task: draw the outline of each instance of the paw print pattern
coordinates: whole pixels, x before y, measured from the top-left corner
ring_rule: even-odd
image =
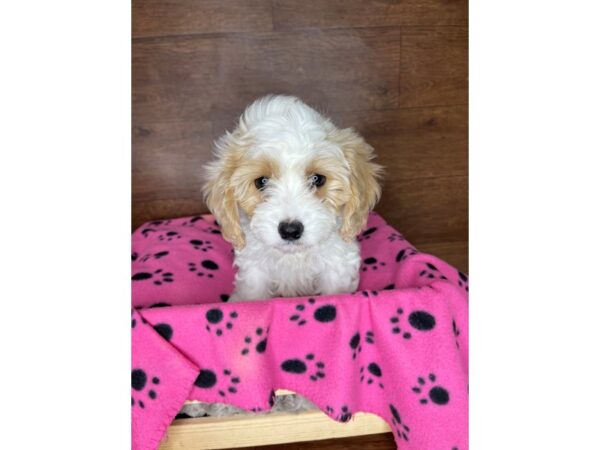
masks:
[[[189,227],[194,226],[195,223],[199,221],[203,221],[204,220],[202,216],[194,216],[188,221],[183,222],[182,225],[183,226],[187,226]]]
[[[410,313],[408,317],[408,324],[414,329],[420,331],[430,331],[436,327],[436,320],[434,316],[425,311],[416,310]],[[396,310],[397,315],[392,316],[390,319],[392,326],[392,334],[401,334],[404,339],[411,339],[413,335],[409,332],[401,330],[400,323],[404,311],[401,307]]]
[[[390,318],[390,322],[392,325],[392,333],[395,334],[401,334],[404,339],[411,339],[413,335],[409,332],[404,331],[404,333],[402,330],[399,325],[400,319],[404,312],[403,308],[398,308],[396,311],[397,315],[395,315]]]
[[[449,393],[443,386],[435,385],[428,389],[427,385],[435,384],[436,378],[435,374],[431,373],[427,376],[427,382],[424,377],[418,377],[417,380],[418,385],[412,388],[412,391],[417,394],[426,394],[418,400],[422,404],[428,404],[430,401],[438,405],[444,405],[448,403],[450,399]]]
[[[349,408],[345,405],[343,405],[340,409],[339,413],[336,414],[334,408],[330,407],[332,406],[326,405],[325,409],[328,415],[338,421],[343,422],[347,422],[351,419],[352,415],[352,414],[349,410]]]
[[[315,366],[311,368],[311,373],[309,376],[310,380],[316,381],[325,377],[325,364],[321,361],[315,361],[315,356],[311,352],[305,356],[304,360],[299,358],[284,360],[280,367],[283,371],[294,374],[304,374],[309,370],[309,366]]]
[[[331,322],[336,319],[337,311],[335,306],[330,304],[329,304],[318,307],[313,313],[313,318],[317,321],[323,323]],[[306,325],[307,319],[303,317],[306,312],[308,305],[314,305],[317,301],[313,298],[309,298],[306,303],[297,304],[295,307],[296,312],[289,317],[289,321],[296,322],[298,326]]]
[[[205,327],[208,332],[212,332],[214,329],[216,336],[220,336],[224,333],[224,329],[229,330],[233,329],[234,323],[238,316],[237,312],[233,311],[229,313],[229,319],[225,321],[225,315],[220,308],[213,308],[208,310],[205,315],[207,323]]]
[[[237,385],[241,382],[239,376],[234,376],[230,369],[223,369],[223,376],[225,380],[222,387],[217,390],[218,394],[222,397],[225,397],[229,394],[236,394],[238,391]],[[210,389],[217,385],[218,378],[215,372],[209,369],[202,369],[199,374],[194,383],[198,387],[204,389]]]
[[[392,232],[387,238],[388,241],[392,242],[401,241],[405,241],[405,238],[400,234],[396,232]]]
[[[202,250],[200,251],[206,252],[213,249],[212,243],[208,240],[203,240],[195,239],[189,241],[193,248],[197,250]]]
[[[209,272],[208,271],[215,271],[219,270],[218,264],[211,260],[206,260],[200,261],[199,266],[207,270],[208,272],[201,271],[197,264],[193,262],[188,262],[188,270],[191,272],[195,272],[197,276],[201,277],[206,276],[208,278],[212,278],[214,277],[213,273]]]
[[[131,258],[132,262],[137,260],[138,256],[139,257],[138,253],[134,252],[131,254]]]
[[[168,231],[168,232],[158,235],[158,239],[161,241],[167,241],[169,242],[175,239],[181,239],[181,235],[178,233],[174,231]]]
[[[447,280],[447,277],[442,274],[441,273],[437,268],[436,266],[432,264],[427,262],[426,264],[425,262],[426,268],[427,269],[423,269],[419,274],[419,276],[423,277],[427,277],[429,279],[436,279]]]
[[[357,237],[357,241],[360,242],[370,239],[372,234],[376,232],[378,228],[376,227],[372,227],[366,230],[358,236]]]
[[[363,296],[368,298],[370,295],[374,296],[378,296],[379,292],[378,290],[363,290],[361,291],[360,291]]]
[[[255,339],[253,340],[251,336],[247,336],[244,338],[244,342],[246,345],[241,351],[241,355],[245,356],[249,354],[253,348],[257,353],[261,354],[265,352],[267,347],[267,341],[269,328],[266,329],[266,333],[260,326],[255,331]]]
[[[132,388],[134,392],[147,396],[151,400],[155,400],[159,394],[153,389],[160,384],[160,379],[155,376],[148,383],[148,376],[144,370],[137,368],[132,370],[131,377],[132,375]],[[132,407],[138,405],[141,409],[145,408],[144,400],[138,398],[137,401],[132,394],[131,403]],[[146,387],[150,388],[144,393]]]
[[[364,366],[360,366],[360,382],[362,383],[366,380],[367,384],[370,385],[377,381],[379,387],[383,390],[384,386],[379,380],[382,376],[382,372],[380,367],[376,362],[371,362],[367,367],[366,372]]]
[[[458,272],[458,283],[459,287],[463,287],[468,293],[469,290],[468,283],[468,279],[467,275],[466,275],[460,271],[456,271]]]
[[[352,360],[356,359],[357,355],[362,351],[361,338],[360,331],[354,334],[349,342],[349,345],[352,350]],[[372,344],[374,343],[374,335],[372,331],[367,331],[365,334],[365,342]]]
[[[387,263],[383,262],[378,261],[375,257],[368,257],[363,260],[363,264],[360,271],[365,272],[369,270],[370,270],[374,271],[385,266],[386,264]]]
[[[403,249],[399,251],[397,255],[395,260],[396,262],[400,262],[406,259],[411,256],[417,255],[419,253],[416,249],[412,248],[406,248],[408,249]]]
[[[158,231],[150,228],[146,228],[142,230],[141,233],[144,237],[144,238],[148,238],[152,232],[153,233],[157,232]]]
[[[153,284],[157,285],[161,285],[164,283],[169,283],[173,282],[173,273],[169,272],[163,272],[163,269],[158,269],[152,273],[148,272],[141,272],[137,273],[132,276],[132,281],[153,280]]]
[[[397,409],[391,404],[388,405],[392,414],[392,423],[397,435],[399,439],[409,441],[409,437],[410,429],[405,423],[403,423],[399,413]]]
[[[460,348],[458,340],[458,336],[460,335],[460,329],[458,328],[454,319],[452,319],[452,326],[453,334],[455,338],[455,342],[457,349]]]
[[[169,251],[163,251],[152,254],[147,254],[140,258],[139,262],[145,262],[152,258],[153,259],[159,259],[169,255]]]
[[[221,235],[221,231],[218,229],[213,227],[209,227],[204,229],[201,231],[208,233],[219,235]]]
[[[165,323],[160,323],[153,326],[154,330],[165,339],[165,340],[170,341],[173,335],[173,330],[171,326],[169,324]]]

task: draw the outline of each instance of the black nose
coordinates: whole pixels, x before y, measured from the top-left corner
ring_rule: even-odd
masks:
[[[293,221],[291,222],[280,222],[278,227],[278,231],[282,239],[291,241],[299,239],[302,235],[304,227],[302,223],[298,221]]]

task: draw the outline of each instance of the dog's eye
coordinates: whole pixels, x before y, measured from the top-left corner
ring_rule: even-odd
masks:
[[[314,174],[309,177],[309,181],[311,185],[318,188],[324,185],[326,181],[326,177],[324,175],[318,174]]]
[[[262,190],[265,188],[268,181],[268,178],[263,176],[258,178],[253,182],[258,190]]]

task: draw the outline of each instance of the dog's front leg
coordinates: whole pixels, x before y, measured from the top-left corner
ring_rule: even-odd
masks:
[[[270,288],[270,282],[268,273],[263,269],[256,267],[251,267],[247,268],[241,268],[236,275],[235,282],[235,288],[233,293],[230,298],[230,302],[235,301],[241,301],[262,300],[270,298],[272,295]]]

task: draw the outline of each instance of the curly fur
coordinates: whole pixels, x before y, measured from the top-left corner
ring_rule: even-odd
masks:
[[[254,102],[243,113],[235,130],[222,136],[216,144],[215,160],[205,165],[206,181],[203,190],[207,205],[221,225],[224,238],[231,242],[235,249],[235,263],[238,268],[232,301],[266,299],[276,297],[345,293],[353,292],[357,288],[360,257],[356,236],[366,222],[368,213],[379,199],[381,191],[378,181],[382,168],[373,162],[373,149],[353,129],[338,129],[330,121],[295,97],[285,96],[268,96]],[[282,239],[278,230],[279,223],[298,220],[305,227],[301,237],[293,241]],[[325,183],[318,187],[309,181],[315,173],[325,176]],[[263,177],[268,179],[264,189],[258,189],[254,181]]]

